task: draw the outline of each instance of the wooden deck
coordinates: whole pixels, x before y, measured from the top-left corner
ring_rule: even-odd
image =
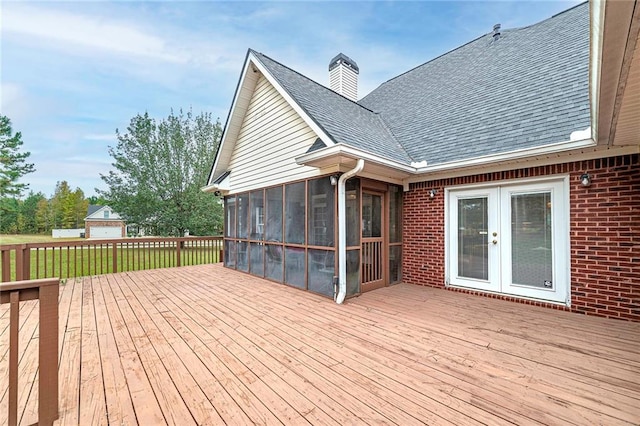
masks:
[[[640,324],[590,317],[446,291],[403,284],[368,293],[339,306],[325,298],[212,265],[122,273],[78,279],[60,287],[60,424],[154,425],[159,424],[433,424],[640,424]],[[37,410],[37,304],[27,301],[21,306],[19,418],[22,424],[34,423]],[[8,317],[6,304],[0,308],[0,424],[6,424]]]

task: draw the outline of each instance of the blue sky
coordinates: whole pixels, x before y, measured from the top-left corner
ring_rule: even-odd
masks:
[[[37,171],[22,180],[33,190],[51,196],[57,181],[67,180],[73,188],[80,187],[87,196],[96,194],[94,188],[106,188],[99,177],[111,168],[108,146],[116,146],[115,128],[125,130],[133,115],[147,111],[156,119],[167,116],[171,108],[210,112],[224,124],[247,49],[253,48],[323,84],[328,84],[328,61],[341,51],[357,62],[360,69],[359,96],[364,96],[384,81],[491,31],[493,24],[500,23],[505,28],[526,26],[547,18],[578,3],[574,1],[452,1],[412,2],[396,1],[374,2],[201,2],[181,1],[159,2],[18,2],[3,1],[1,5],[1,73],[0,112],[11,119],[15,131],[22,131],[25,150],[29,150]]]

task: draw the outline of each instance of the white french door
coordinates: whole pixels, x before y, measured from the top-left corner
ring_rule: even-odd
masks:
[[[447,253],[449,284],[458,286],[558,302],[568,302],[569,276],[568,208],[566,182],[562,180],[550,180],[541,182],[466,189],[448,190],[448,207],[449,217]]]

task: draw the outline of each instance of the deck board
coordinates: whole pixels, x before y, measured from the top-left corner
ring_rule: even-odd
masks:
[[[594,424],[640,424],[640,324],[585,316],[431,288],[402,284],[362,295],[341,306],[319,296],[212,265],[110,274],[66,281],[60,290],[60,424],[318,424]],[[30,424],[37,420],[37,302],[25,302],[21,305],[19,423]],[[8,304],[0,306],[0,379],[7,376]],[[6,422],[6,380],[0,383],[0,424]]]

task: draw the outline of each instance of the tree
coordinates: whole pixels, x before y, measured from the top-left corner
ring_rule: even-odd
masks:
[[[67,181],[61,181],[57,183],[54,194],[50,201],[54,221],[53,224],[55,228],[70,229],[84,227],[84,217],[86,217],[88,202],[84,197],[84,193],[79,187],[72,191]]]
[[[26,199],[21,203],[20,210],[20,214],[24,221],[24,225],[21,232],[29,234],[34,234],[40,232],[37,221],[38,203],[42,200],[46,200],[45,196],[41,192],[37,193],[30,191]]]
[[[211,235],[219,232],[222,213],[218,197],[201,192],[200,188],[205,185],[219,142],[222,131],[220,121],[212,122],[211,114],[203,113],[195,117],[190,109],[186,114],[182,110],[176,115],[172,110],[168,117],[157,122],[146,114],[133,117],[124,135],[117,130],[118,146],[109,148],[109,152],[114,160],[114,170],[101,177],[109,189],[105,191],[97,190],[99,194],[110,200],[110,205],[129,222],[154,230],[159,235],[183,235],[187,229],[194,235]]]
[[[13,135],[10,118],[0,114],[0,198],[4,198],[8,196],[20,196],[23,190],[27,188],[29,184],[17,183],[18,179],[23,176],[34,171],[34,164],[24,162],[30,156],[30,152],[18,152],[23,144],[20,131]]]
[[[38,233],[47,233],[51,231],[54,227],[54,216],[53,209],[51,205],[51,202],[46,199],[41,199],[37,204],[36,217],[36,221]]]
[[[88,204],[94,205],[98,205],[103,206],[111,204],[108,200],[101,196],[98,196],[95,195],[87,197]]]
[[[18,225],[19,209],[20,203],[17,198],[9,197],[0,198],[0,211],[3,211],[0,215],[0,233],[9,234],[14,234],[19,233]]]

